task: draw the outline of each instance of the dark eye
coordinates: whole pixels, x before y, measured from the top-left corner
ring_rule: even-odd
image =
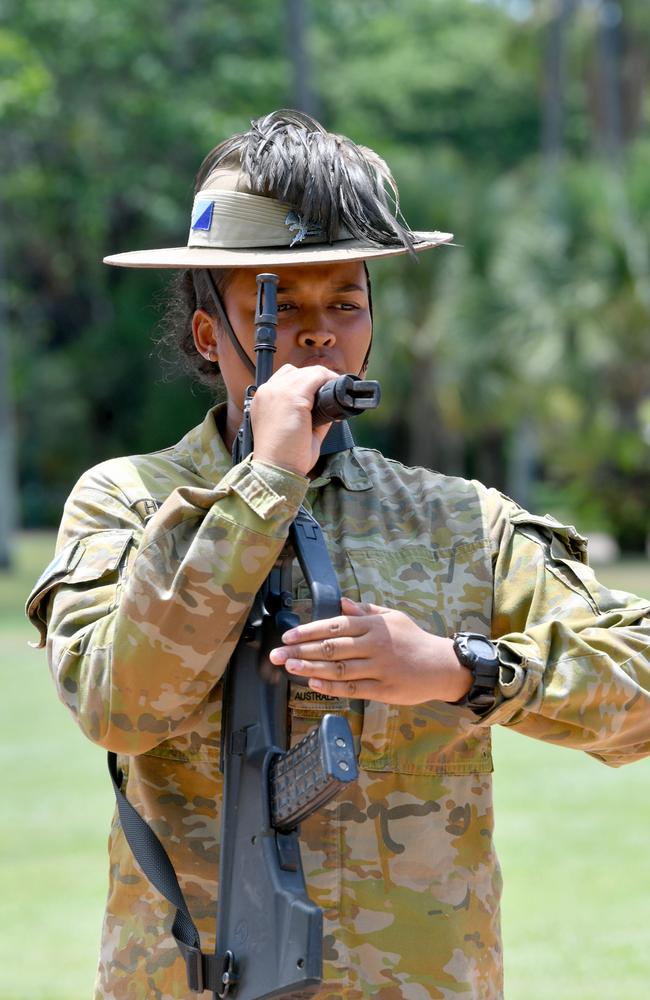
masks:
[[[284,303],[278,303],[278,312],[285,312],[292,308],[294,308],[293,307],[292,303],[286,302]]]

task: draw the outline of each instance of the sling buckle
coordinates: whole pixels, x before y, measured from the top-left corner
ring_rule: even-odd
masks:
[[[185,945],[184,950],[184,957],[186,965],[187,979],[189,988],[192,992],[201,993],[205,990],[205,986],[203,972],[203,955],[200,948]]]

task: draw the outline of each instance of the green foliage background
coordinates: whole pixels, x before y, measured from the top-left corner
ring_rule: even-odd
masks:
[[[407,0],[399,5],[383,0],[311,2],[307,40],[315,107],[324,123],[380,150],[390,162],[401,188],[403,213],[415,228],[452,230],[461,245],[410,260],[376,264],[374,269],[377,324],[372,373],[383,381],[384,404],[357,433],[397,457],[480,478],[591,529],[614,531],[625,548],[642,550],[648,530],[650,471],[650,284],[648,229],[650,218],[650,133],[648,129],[650,6],[642,0],[604,6],[618,9],[616,86],[608,92],[603,51],[603,3],[578,0],[563,32],[567,80],[560,97],[565,121],[555,150],[540,150],[554,79],[547,58],[560,3],[555,0]],[[206,150],[262,112],[296,103],[285,3],[225,0],[122,0],[116,5],[83,0],[1,0],[0,93],[3,288],[11,342],[23,523],[28,526],[55,524],[69,487],[82,469],[107,456],[166,446],[202,417],[208,398],[185,381],[166,381],[151,344],[165,275],[107,269],[100,260],[108,252],[185,242],[194,174]],[[613,92],[621,126],[612,140],[606,114]]]

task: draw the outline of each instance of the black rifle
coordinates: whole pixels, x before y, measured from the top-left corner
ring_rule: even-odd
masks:
[[[356,779],[357,770],[351,731],[347,719],[330,714],[292,750],[287,750],[288,676],[269,663],[270,650],[282,644],[282,633],[299,622],[292,610],[292,568],[296,557],[311,592],[313,621],[340,615],[340,591],[318,523],[302,506],[290,529],[288,545],[258,594],[227,672],[224,694],[223,746],[224,788],[216,953],[233,957],[226,976],[237,983],[236,1000],[309,997],[319,989],[322,979],[322,912],[307,896],[300,856],[297,825],[336,794],[342,785]],[[258,293],[256,316],[256,386],[247,389],[243,424],[234,447],[234,462],[242,461],[253,449],[250,407],[255,390],[271,377],[277,325],[276,275],[257,275]],[[313,414],[314,424],[339,420],[378,405],[379,385],[346,375],[325,384],[316,396]]]
[[[124,833],[139,864],[150,881],[177,909],[171,931],[185,960],[189,989],[198,993],[211,989],[214,1000],[232,996],[234,1000],[303,1000],[315,994],[322,982],[322,912],[307,896],[299,848],[298,825],[358,775],[351,731],[345,718],[330,714],[293,748],[287,750],[288,675],[270,663],[269,652],[281,644],[282,633],[299,622],[292,610],[292,568],[297,558],[311,594],[313,621],[340,614],[340,591],[318,523],[302,506],[290,528],[288,545],[256,597],[224,679],[221,761],[224,774],[216,947],[214,956],[202,954],[200,939],[172,867],[160,841],[123,795],[115,754],[107,755]],[[253,447],[250,407],[255,390],[272,376],[277,321],[276,274],[259,274],[256,316],[256,384],[246,391],[243,422],[232,452],[235,463],[245,459]],[[317,394],[312,417],[315,425],[346,418],[378,405],[379,385],[347,374],[326,383]]]

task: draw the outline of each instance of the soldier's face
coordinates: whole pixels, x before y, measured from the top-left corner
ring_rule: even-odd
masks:
[[[300,367],[319,363],[338,373],[360,373],[370,344],[372,330],[367,282],[363,262],[346,262],[311,265],[297,265],[271,269],[279,276],[278,295],[278,323],[274,370],[287,363]],[[254,364],[255,312],[257,297],[256,271],[252,269],[238,269],[233,272],[224,295],[226,311],[236,334]],[[241,407],[246,387],[253,381],[251,376],[218,322],[213,321],[219,363],[230,401]]]

